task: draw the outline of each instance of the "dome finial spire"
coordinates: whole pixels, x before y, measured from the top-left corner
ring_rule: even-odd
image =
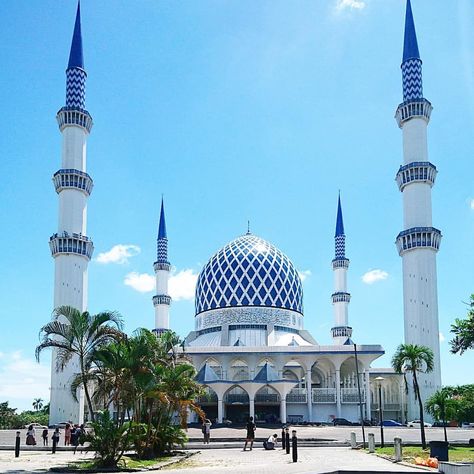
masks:
[[[336,226],[335,237],[341,236],[344,235],[344,228],[341,203],[340,195],[340,191],[339,190],[338,203],[337,215]]]
[[[247,223],[247,231],[246,235],[250,235],[251,234],[250,227],[250,220],[248,220]]]
[[[403,62],[404,62],[410,59],[420,59],[416,33],[412,10],[411,5],[411,1],[407,0],[406,8],[405,27],[404,41]]]
[[[80,4],[80,0],[78,0],[76,16],[73,36],[71,46],[69,60],[68,65],[68,69],[75,68],[79,68],[84,69],[83,50],[82,44],[81,23]]]
[[[165,218],[164,205],[164,199],[162,194],[161,207],[159,224],[158,239],[167,239],[167,235]]]

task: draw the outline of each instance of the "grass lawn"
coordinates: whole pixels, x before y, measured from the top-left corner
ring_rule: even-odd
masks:
[[[474,448],[468,447],[455,447],[451,446],[449,449],[449,460],[456,462],[474,462]],[[404,461],[413,463],[416,457],[427,458],[429,457],[430,452],[429,448],[425,450],[418,446],[402,446],[402,452]],[[383,448],[376,448],[376,453],[392,457],[394,457],[394,447],[387,447]]]
[[[124,456],[120,462],[118,466],[129,468],[148,468],[162,463],[172,459],[172,456],[166,456],[148,460],[141,460],[134,457]],[[91,461],[84,461],[72,463],[67,466],[70,469],[74,469],[79,471],[86,470],[99,469],[94,461],[90,460]]]

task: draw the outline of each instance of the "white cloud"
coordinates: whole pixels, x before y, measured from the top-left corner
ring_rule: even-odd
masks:
[[[32,403],[34,398],[41,398],[46,401],[49,401],[50,371],[50,363],[46,362],[50,358],[50,353],[45,353],[43,363],[39,364],[33,358],[23,356],[21,350],[8,353],[4,352],[0,360],[0,401],[9,401],[9,405],[20,410],[32,409]]]
[[[174,301],[185,300],[190,300],[194,298],[196,284],[197,282],[198,274],[194,273],[192,269],[185,269],[171,276],[169,280],[169,292],[171,297]]]
[[[139,254],[141,250],[139,246],[133,245],[118,244],[112,247],[109,251],[101,253],[97,256],[96,261],[99,263],[106,264],[113,263],[120,264],[124,264],[128,263],[128,259]]]
[[[362,281],[367,284],[372,284],[378,281],[384,280],[388,278],[388,274],[387,272],[380,269],[375,269],[367,272],[362,276]]]
[[[169,294],[174,301],[185,300],[190,300],[194,298],[194,295],[198,274],[191,269],[186,269],[170,275],[169,282]],[[131,287],[137,291],[143,293],[148,293],[155,290],[155,276],[147,273],[130,272],[125,276],[124,284]]]
[[[366,5],[365,1],[359,0],[337,0],[337,2],[336,9],[340,11],[345,10],[343,9],[359,10],[364,9]]]
[[[468,200],[469,204],[471,210],[474,210],[474,199],[471,198]]]
[[[441,343],[445,342],[445,337],[443,333],[441,332],[439,332],[439,339],[440,343]]]
[[[151,292],[155,287],[155,276],[145,273],[131,272],[125,276],[124,284],[131,287],[137,291],[143,293]]]
[[[298,274],[302,282],[303,282],[312,274],[310,270],[305,270],[303,271],[298,271]]]

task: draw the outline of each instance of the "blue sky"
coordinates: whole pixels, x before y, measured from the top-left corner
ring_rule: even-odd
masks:
[[[375,363],[387,367],[394,350],[403,339],[401,260],[393,243],[402,226],[402,200],[394,179],[402,158],[401,134],[393,117],[402,96],[400,67],[403,38],[405,0],[235,1],[81,1],[85,64],[88,75],[86,105],[96,122],[88,142],[88,170],[96,184],[89,202],[88,233],[95,242],[95,260],[89,264],[89,310],[118,310],[124,315],[127,330],[154,325],[150,286],[161,195],[165,196],[170,258],[173,265],[171,325],[183,337],[193,328],[193,282],[200,269],[216,250],[245,231],[249,219],[252,232],[268,240],[285,252],[304,275],[305,326],[321,344],[330,343],[333,241],[338,190],[341,190],[349,259],[350,320],[357,343],[381,343],[388,354]],[[0,188],[2,233],[0,367],[0,400],[8,399],[18,408],[29,408],[34,397],[48,398],[49,354],[37,365],[33,359],[39,328],[50,319],[53,297],[53,263],[48,246],[49,236],[56,231],[58,204],[50,176],[59,168],[61,138],[54,115],[65,102],[65,74],[76,9],[75,1],[3,0],[0,4],[1,105],[0,170],[4,180]],[[412,0],[424,73],[424,95],[435,105],[429,129],[429,154],[439,173],[433,192],[433,223],[444,235],[438,258],[438,281],[443,383],[452,384],[472,382],[473,352],[460,356],[449,355],[449,327],[455,317],[466,315],[465,302],[474,291],[472,274],[474,222],[474,144],[471,138],[474,122],[474,6],[470,0]]]

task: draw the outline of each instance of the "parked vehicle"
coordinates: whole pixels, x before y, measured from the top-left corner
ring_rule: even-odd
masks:
[[[29,429],[30,426],[34,427],[33,428],[33,429],[38,430],[46,429],[49,427],[40,424],[38,423],[30,423],[25,425],[24,424],[24,429]]]
[[[407,423],[408,428],[409,427],[420,427],[421,425],[421,421],[419,420],[414,420]],[[432,427],[432,424],[427,422],[424,422],[424,427]]]
[[[463,428],[474,428],[474,423],[463,422],[461,426]]]
[[[402,426],[404,425],[394,420],[384,420],[383,422],[383,426],[398,427]]]
[[[350,421],[344,418],[334,418],[333,423],[334,426],[353,426],[354,424]]]

